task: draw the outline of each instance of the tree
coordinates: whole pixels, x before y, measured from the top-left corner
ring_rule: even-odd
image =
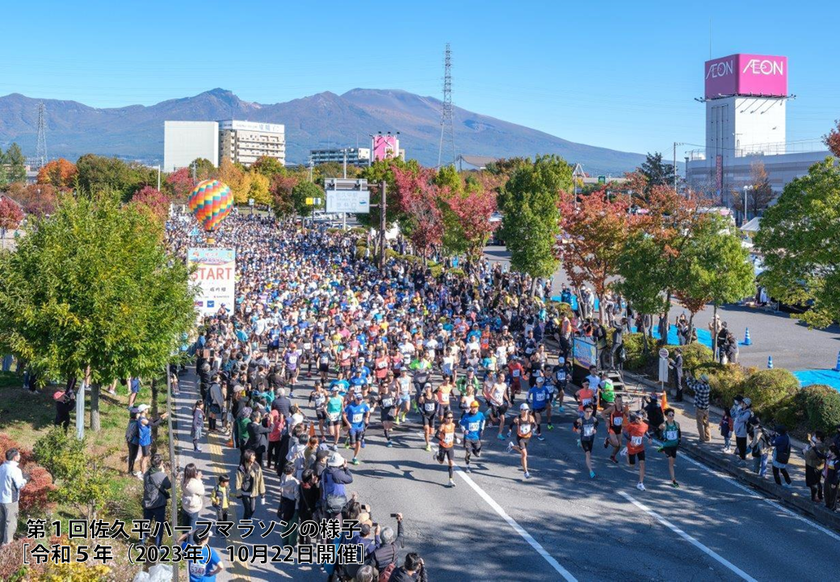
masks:
[[[295,187],[298,183],[298,179],[290,175],[276,174],[273,178],[269,187],[269,192],[271,196],[273,208],[277,217],[282,219],[295,215],[296,209],[292,193]]]
[[[404,161],[400,158],[389,158],[384,160],[379,160],[362,170],[360,177],[367,179],[371,195],[371,204],[380,204],[380,185],[383,180],[386,184],[386,201],[387,205],[386,222],[389,225],[400,222],[405,219],[400,207],[394,177],[394,169],[407,169],[417,173],[420,169],[419,163],[415,160]],[[356,219],[363,225],[378,228],[380,223],[379,207],[370,208],[369,214],[359,214]]]
[[[248,193],[248,197],[253,199],[256,205],[270,205],[272,202],[272,197],[270,193],[270,183],[269,178],[262,174],[253,170],[249,172],[250,176],[250,188]]]
[[[823,141],[834,157],[840,158],[840,120],[835,121],[835,126],[827,135],[823,136]]]
[[[673,165],[663,162],[663,158],[661,152],[655,152],[654,154],[648,153],[645,161],[638,170],[646,179],[646,183],[645,194],[649,194],[651,188],[658,186],[668,186],[673,187],[675,176],[675,169]]]
[[[459,249],[466,254],[468,271],[480,260],[484,247],[493,231],[500,225],[491,220],[498,207],[497,201],[499,181],[497,176],[489,174],[471,177],[467,179],[462,193],[452,193],[443,201],[448,213],[444,212],[444,224],[448,227],[444,240],[444,245],[453,238],[460,241]],[[454,217],[454,221],[446,221],[449,213]]]
[[[24,218],[24,214],[18,203],[6,196],[0,196],[0,230],[12,230],[16,229]]]
[[[763,253],[765,270],[760,276],[760,281],[768,290],[770,295],[788,304],[812,305],[801,317],[809,326],[826,327],[838,319],[840,311],[840,271],[837,267],[837,261],[840,256],[840,240],[837,236],[837,223],[840,218],[840,170],[833,159],[829,158],[822,162],[813,165],[807,175],[796,179],[786,185],[776,204],[766,209],[761,223],[761,227],[755,238],[755,245]]]
[[[126,162],[114,157],[105,157],[92,154],[86,154],[78,159],[76,164],[77,172],[77,186],[79,190],[89,195],[94,195],[104,192],[116,192],[123,202],[129,201],[136,191],[145,186],[157,185],[157,173],[155,169],[132,162]]]
[[[611,200],[606,191],[602,190],[582,197],[577,202],[573,193],[563,193],[560,202],[560,227],[564,241],[557,246],[558,258],[562,261],[569,280],[579,289],[585,281],[591,283],[602,307],[608,284],[618,273],[618,264],[626,242],[634,226],[639,222],[636,215],[630,214],[627,198],[621,197]],[[602,308],[600,320],[604,320]]]
[[[443,219],[440,207],[441,189],[435,182],[436,174],[434,170],[428,169],[420,169],[417,173],[407,168],[394,168],[396,192],[398,196],[400,208],[410,226],[407,230],[415,248],[425,260],[433,249],[440,245],[443,232]]]
[[[8,186],[7,194],[21,205],[25,213],[41,217],[52,213],[57,203],[57,194],[55,188],[49,184],[26,184],[18,182]]]
[[[50,161],[40,169],[37,178],[37,184],[48,184],[59,190],[68,191],[72,190],[75,184],[77,173],[76,165],[69,161],[63,158]]]
[[[682,252],[674,277],[677,281],[675,293],[679,300],[691,313],[689,324],[691,338],[693,327],[693,316],[708,303],[712,303],[716,316],[718,306],[740,300],[754,293],[754,268],[749,259],[749,253],[743,246],[739,237],[729,229],[729,225],[720,215],[708,214],[697,225]],[[713,353],[717,348],[717,338],[713,337]]]
[[[317,207],[306,203],[308,198],[321,198],[323,206],[324,191],[317,185],[308,181],[304,181],[296,183],[292,190],[292,202],[297,213],[301,216],[311,215]]]
[[[163,242],[162,227],[132,205],[121,205],[115,192],[92,196],[64,197],[53,215],[48,218],[36,219],[28,235],[19,241],[16,252],[0,255],[0,347],[28,362],[45,376],[57,378],[84,377],[89,369],[91,383],[90,424],[93,431],[100,429],[99,386],[116,378],[158,375],[194,323],[194,289],[190,287],[186,264],[168,254]]]
[[[747,202],[747,215],[752,214],[753,217],[757,216],[772,203],[776,195],[771,186],[769,180],[764,164],[761,160],[756,160],[751,163],[750,178],[750,183],[747,188],[746,196]],[[732,191],[733,208],[742,214],[744,211],[744,191]]]
[[[218,175],[218,179],[228,186],[231,190],[234,196],[235,204],[241,205],[247,204],[251,185],[251,176],[241,165],[232,163],[229,158],[224,158],[219,166]]]
[[[251,166],[251,170],[260,174],[265,177],[270,181],[275,175],[281,174],[285,174],[286,170],[283,164],[276,158],[269,156],[262,156],[255,161]]]
[[[21,149],[17,143],[12,143],[6,152],[3,157],[3,163],[7,166],[6,173],[6,181],[9,183],[26,182],[26,161]]]
[[[485,170],[492,175],[498,176],[506,181],[515,170],[524,166],[530,165],[531,162],[529,158],[516,157],[510,158],[503,158],[487,164]]]
[[[196,183],[205,180],[218,178],[218,173],[220,168],[216,168],[213,163],[205,158],[198,158],[193,160],[188,168],[188,169],[192,175],[194,173]]]
[[[572,167],[559,156],[538,156],[534,163],[521,166],[515,170],[498,197],[499,207],[503,215],[502,235],[511,254],[511,265],[513,269],[527,273],[534,278],[551,276],[558,267],[554,249],[559,232],[558,207],[560,192],[570,190],[572,186]]]
[[[131,203],[143,210],[149,212],[154,219],[162,224],[165,223],[169,215],[170,200],[162,193],[156,189],[150,186],[145,186],[137,191],[132,198]]]
[[[164,183],[173,201],[182,203],[186,202],[195,185],[190,168],[181,168],[171,173],[166,176]]]

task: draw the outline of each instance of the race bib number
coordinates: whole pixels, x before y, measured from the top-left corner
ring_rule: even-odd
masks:
[[[388,408],[392,406],[393,406],[393,399],[391,398],[386,398],[382,400],[382,405],[384,408]]]
[[[287,359],[288,364],[293,365],[297,363],[297,359],[298,359],[296,355],[289,355]]]
[[[447,393],[441,393],[441,402],[444,404],[448,404],[450,399],[450,395]]]
[[[361,413],[354,413],[352,417],[352,423],[354,424],[358,424],[362,422],[363,420],[364,415]]]
[[[444,436],[444,444],[447,445],[451,445],[454,441],[454,433],[445,433]]]
[[[539,402],[543,402],[545,399],[545,394],[541,392],[540,393],[536,393],[535,398],[536,401]]]
[[[632,436],[631,439],[631,444],[635,447],[641,446],[643,442],[643,436]]]
[[[591,403],[593,399],[589,398],[583,398],[582,401],[582,405],[585,406]]]
[[[381,361],[377,363],[377,368],[380,369],[384,369],[387,367],[387,363],[385,361]]]
[[[337,412],[333,413],[329,413],[329,419],[334,422],[338,420],[339,417],[339,413]]]
[[[564,371],[558,371],[556,374],[556,379],[561,382],[564,382],[566,379],[566,372]]]
[[[326,399],[324,396],[319,396],[315,398],[315,403],[316,407],[320,407],[321,406],[325,403]]]
[[[472,422],[468,423],[468,431],[471,432],[475,432],[479,430],[480,423],[478,422]]]
[[[592,425],[584,425],[583,430],[583,435],[586,437],[591,437],[595,432],[595,427]]]
[[[192,577],[196,577],[203,578],[206,572],[206,564],[191,562],[189,564],[189,572]]]
[[[623,417],[614,417],[613,420],[613,425],[616,426],[621,426],[623,422]]]
[[[517,378],[519,378],[520,374],[520,371],[518,370],[514,370],[512,373],[512,377]]]
[[[424,406],[424,410],[428,412],[431,412],[435,410],[436,406],[434,403],[425,403]]]
[[[526,435],[530,433],[531,432],[531,428],[530,424],[520,425],[520,430],[521,434]]]
[[[674,429],[666,431],[666,440],[671,441],[676,441],[678,438],[678,431]]]

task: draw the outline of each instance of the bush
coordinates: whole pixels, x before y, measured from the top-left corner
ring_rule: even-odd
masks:
[[[644,341],[643,334],[639,333],[629,333],[623,335],[624,346],[626,354],[626,359],[624,363],[624,368],[633,372],[643,372],[655,362],[657,356],[655,352],[656,348],[653,340],[649,338],[648,343],[649,349],[647,354],[644,353]]]
[[[20,449],[16,442],[4,434],[0,434],[0,452],[4,453],[11,448],[19,448],[21,455],[20,468],[27,477],[28,482],[25,488],[20,492],[19,510],[26,516],[38,515],[50,512],[55,507],[51,499],[52,493],[56,488],[51,475],[45,468],[35,462],[32,452],[25,449]]]
[[[780,368],[763,370],[750,375],[737,385],[742,396],[752,399],[752,409],[765,420],[774,417],[776,412],[784,405],[789,404],[789,400],[797,395],[800,389],[798,380],[790,371]]]
[[[711,398],[712,402],[724,408],[731,407],[733,399],[738,393],[740,385],[747,377],[746,371],[740,366],[736,364],[722,364],[715,362],[707,362],[696,367],[693,372],[693,376],[698,378],[703,374],[708,375],[711,392]]]
[[[711,349],[699,342],[695,342],[684,346],[674,346],[674,348],[681,347],[684,361],[684,369],[687,371],[693,371],[699,366],[713,361],[713,353]],[[670,345],[669,352],[672,352]]]
[[[831,387],[823,385],[812,385],[801,390],[798,399],[801,403],[801,408],[804,412],[804,419],[810,432],[820,430],[828,434],[834,434],[836,425],[840,424],[840,392]]]

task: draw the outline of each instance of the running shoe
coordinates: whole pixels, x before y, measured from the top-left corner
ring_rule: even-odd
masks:
[[[610,458],[610,460],[614,463],[618,464],[618,461],[615,455],[611,455]]]
[[[540,441],[544,441],[546,439],[541,435],[537,435],[538,440]]]
[[[464,467],[464,472],[466,473],[470,473],[471,471],[469,464]]]
[[[449,482],[449,486],[451,487],[455,487],[455,481],[452,479],[450,479]]]
[[[609,439],[607,438],[605,438],[604,443],[604,447],[605,449],[608,448],[609,444]]]
[[[395,419],[395,423],[397,426],[400,425],[401,421],[399,416]]]
[[[429,452],[433,449],[431,449],[431,445],[426,444],[425,449],[428,453]]]
[[[679,488],[679,486],[678,482],[674,480],[673,482],[672,480],[671,486],[674,488]]]
[[[591,479],[594,479],[596,475],[594,471],[590,471],[590,473],[589,474]]]
[[[363,439],[365,438],[361,439],[361,448],[365,448],[366,444],[365,446],[365,439]]]
[[[386,443],[386,447],[391,448],[393,446],[391,441],[390,440]]]
[[[582,447],[581,442],[580,438],[579,440],[578,438],[576,442],[578,447],[580,448]]]
[[[549,423],[547,426],[548,430],[553,430],[553,424]]]
[[[560,406],[558,409],[559,412],[564,412],[564,406]]]
[[[505,438],[501,433],[497,435],[498,440],[505,440]]]
[[[644,484],[640,482],[640,483],[637,484],[636,488],[641,491],[645,491],[646,490]]]
[[[354,465],[358,465],[359,463],[358,459],[354,457],[352,460],[352,464]]]
[[[524,478],[529,480],[530,476],[529,472],[525,471],[527,472],[524,472]]]
[[[512,453],[513,449],[514,446],[512,442],[508,442],[506,452],[510,453],[511,451]]]

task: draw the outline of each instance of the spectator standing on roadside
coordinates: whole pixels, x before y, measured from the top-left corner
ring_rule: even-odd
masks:
[[[730,411],[732,417],[734,421],[734,431],[736,439],[736,449],[742,465],[746,463],[747,439],[748,435],[747,430],[748,422],[753,414],[751,408],[751,399],[737,396],[734,400],[734,404]]]
[[[675,402],[683,402],[683,368],[684,362],[681,348],[676,348],[674,358],[670,360],[670,366],[674,374],[674,382],[676,393],[675,398]]]
[[[777,433],[772,442],[774,449],[772,468],[774,479],[777,485],[781,485],[785,488],[791,489],[791,480],[787,470],[787,465],[789,461],[791,450],[791,443],[785,426],[781,425],[776,428]],[[780,475],[784,477],[785,483],[782,484]]]
[[[815,502],[822,501],[823,499],[822,475],[825,464],[826,453],[825,442],[825,435],[820,431],[816,431],[815,435],[808,435],[808,444],[803,451],[806,464],[806,484],[809,488],[811,493],[811,500]]]
[[[203,508],[203,498],[205,494],[205,488],[202,482],[202,473],[199,471],[194,463],[190,463],[185,467],[182,482],[181,504],[182,506],[183,525],[192,527],[197,520],[200,512]]]
[[[834,511],[837,504],[838,486],[840,483],[840,448],[833,444],[829,447],[825,469],[825,504],[828,509]]]
[[[266,491],[263,474],[260,466],[256,463],[254,451],[249,449],[244,452],[242,462],[238,468],[237,472],[236,481],[237,498],[241,499],[244,510],[243,519],[251,519],[256,509],[257,498],[260,497],[264,501]]]
[[[367,563],[374,566],[380,573],[384,573],[390,566],[392,572],[396,568],[396,564],[399,550],[404,547],[403,541],[404,537],[402,518],[402,513],[395,514],[397,522],[397,530],[396,535],[391,527],[386,527],[382,529],[379,536],[380,542],[367,560]]]
[[[161,525],[158,529],[155,540],[156,546],[160,547],[163,538],[166,509],[167,503],[170,497],[170,492],[172,485],[170,480],[163,468],[162,456],[157,452],[151,459],[151,465],[148,471],[144,474],[142,506],[143,510],[143,520],[149,520],[151,526],[152,520]]]
[[[752,431],[752,437],[748,447],[752,456],[754,465],[754,472],[763,479],[766,475],[768,457],[771,446],[767,435],[760,423],[758,418],[754,416],[748,421]]]
[[[692,379],[691,376],[687,377],[687,385],[694,393],[695,416],[699,438],[701,443],[706,443],[711,441],[711,434],[709,421],[710,389],[707,374],[701,374],[699,380]]]
[[[14,447],[5,451],[5,461],[0,467],[0,547],[10,544],[13,540],[18,525],[19,499],[20,492],[27,483],[19,466],[21,456],[19,450]]]
[[[428,579],[423,559],[415,552],[409,552],[406,556],[403,566],[396,568],[390,578],[390,582],[427,582]]]
[[[56,409],[56,415],[54,422],[54,426],[62,426],[66,434],[70,424],[70,413],[75,407],[75,394],[73,386],[63,391],[59,391],[54,394]]]

